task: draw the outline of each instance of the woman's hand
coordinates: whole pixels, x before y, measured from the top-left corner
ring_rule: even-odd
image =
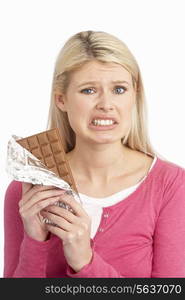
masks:
[[[80,204],[76,202],[74,198],[71,196],[65,194],[61,197],[60,201],[68,205],[72,208],[73,212],[64,208],[57,206],[50,206],[45,210],[41,212],[42,216],[47,219],[58,225],[54,226],[46,223],[47,230],[56,235],[62,240],[63,244],[63,248],[65,257],[69,266],[76,272],[80,271],[82,267],[90,262],[92,257],[92,251],[90,241],[90,237],[91,221],[89,217]]]
[[[49,186],[33,185],[29,183],[22,183],[22,197],[19,203],[19,211],[23,222],[24,228],[26,232],[30,237],[39,241],[45,241],[48,235],[48,231],[45,225],[42,220],[41,213],[40,215],[41,210],[46,208],[48,206],[54,204],[65,191]]]

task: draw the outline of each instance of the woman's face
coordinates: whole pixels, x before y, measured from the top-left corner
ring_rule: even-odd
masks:
[[[131,124],[131,112],[135,103],[135,91],[132,82],[132,78],[129,72],[119,64],[113,63],[106,63],[106,64],[96,61],[92,61],[87,63],[78,70],[75,71],[71,74],[70,81],[66,94],[61,96],[57,102],[57,106],[62,110],[67,112],[70,124],[76,135],[76,141],[87,141],[88,143],[103,144],[118,142],[120,143],[121,140],[127,132]]]

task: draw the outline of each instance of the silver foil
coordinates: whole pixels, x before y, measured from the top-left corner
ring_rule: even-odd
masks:
[[[11,139],[8,141],[7,154],[6,171],[11,177],[13,179],[17,181],[32,183],[34,185],[38,184],[39,185],[43,185],[54,186],[61,189],[65,190],[67,194],[72,195],[77,202],[81,203],[79,195],[72,189],[68,183],[56,175],[56,174],[49,170],[47,168],[44,164],[31,153],[15,141],[22,138],[15,135],[12,135]],[[59,202],[58,205],[65,208],[70,209],[68,206],[61,202]]]

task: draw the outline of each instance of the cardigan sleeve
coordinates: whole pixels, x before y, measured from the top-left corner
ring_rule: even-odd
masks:
[[[72,268],[69,266],[67,266],[67,274],[69,277],[78,278],[123,278],[126,276],[121,275],[115,268],[101,258],[101,256],[95,251],[93,251],[93,256],[91,262],[83,267],[79,272],[74,272]]]
[[[156,225],[154,234],[153,263],[152,273],[151,277],[185,277],[185,171],[181,170],[179,175],[169,186],[169,183],[164,191],[163,200],[163,204],[160,210]]]
[[[21,182],[12,181],[9,185],[6,191],[5,197],[4,208],[4,272],[3,277],[45,277],[45,270],[46,266],[47,252],[50,242],[50,239],[44,242],[40,242],[33,239],[24,233],[23,226],[21,218],[19,214],[19,208],[18,203],[21,198],[22,194],[22,186]]]

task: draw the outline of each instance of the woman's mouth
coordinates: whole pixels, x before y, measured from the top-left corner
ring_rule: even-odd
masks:
[[[118,123],[113,119],[107,118],[109,119],[104,118],[106,119],[93,119],[90,124],[91,125],[89,125],[91,129],[98,130],[107,130],[114,129],[117,125]]]

